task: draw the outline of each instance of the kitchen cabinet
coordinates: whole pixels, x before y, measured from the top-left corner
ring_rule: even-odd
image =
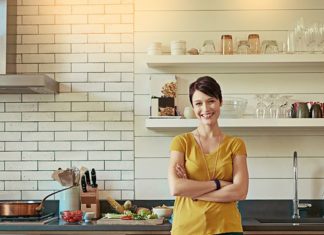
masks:
[[[324,67],[324,54],[263,54],[259,55],[159,55],[147,56],[146,63],[148,67],[166,71],[171,70],[176,67],[189,68],[214,67],[225,68],[232,68],[243,67],[249,71],[254,71],[255,68],[260,67],[266,67],[274,69],[288,67],[292,69],[303,68],[310,70],[322,70]],[[309,118],[301,119],[266,119],[244,118],[242,119],[219,119],[219,125],[224,128],[319,128],[324,127],[324,119],[313,119]],[[145,119],[145,126],[150,129],[167,131],[176,128],[192,129],[198,125],[197,120],[193,119]]]

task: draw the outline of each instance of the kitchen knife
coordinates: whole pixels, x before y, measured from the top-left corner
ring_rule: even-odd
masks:
[[[98,185],[96,183],[96,172],[94,168],[92,168],[91,173],[92,187],[96,188]]]
[[[84,174],[81,179],[81,184],[82,190],[83,192],[87,192],[87,188],[86,177]]]
[[[85,173],[86,184],[88,185],[92,184],[90,182],[90,174],[88,170],[86,171],[85,171],[84,175]]]

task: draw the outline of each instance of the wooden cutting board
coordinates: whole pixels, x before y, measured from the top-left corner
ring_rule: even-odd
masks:
[[[159,225],[163,224],[163,222],[164,218],[155,219],[141,220],[131,220],[113,219],[109,219],[104,217],[98,220],[97,219],[97,224],[112,225]]]

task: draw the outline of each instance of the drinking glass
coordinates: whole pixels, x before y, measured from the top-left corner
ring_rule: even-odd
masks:
[[[265,95],[263,94],[256,94],[257,105],[256,106],[256,118],[260,119],[264,119],[265,118],[266,110],[266,106],[264,102]]]

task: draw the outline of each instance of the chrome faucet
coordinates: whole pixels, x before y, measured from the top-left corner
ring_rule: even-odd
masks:
[[[310,203],[299,203],[298,194],[298,168],[297,153],[298,152],[294,151],[293,160],[294,182],[294,190],[293,209],[293,213],[292,218],[295,219],[299,219],[300,217],[299,209],[306,208],[308,208],[312,206]]]

